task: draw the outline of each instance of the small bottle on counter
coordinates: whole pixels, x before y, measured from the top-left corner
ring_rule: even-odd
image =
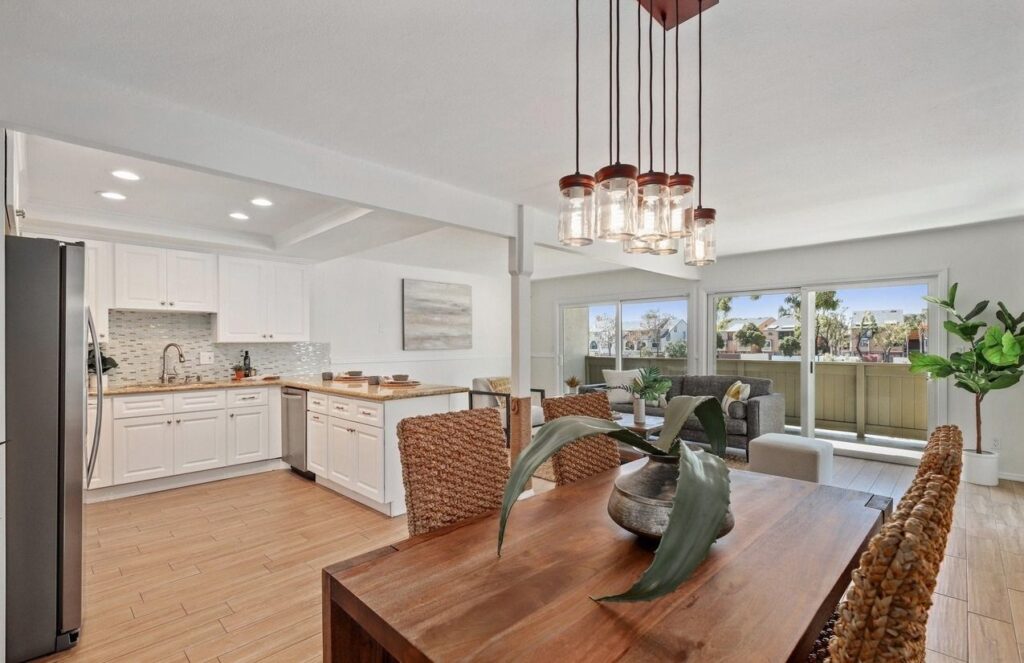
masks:
[[[243,368],[245,377],[250,377],[254,374],[253,371],[249,351],[245,350],[243,354]]]

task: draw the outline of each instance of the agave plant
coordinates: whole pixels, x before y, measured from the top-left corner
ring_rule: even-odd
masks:
[[[677,396],[668,403],[661,435],[652,443],[611,421],[585,416],[563,417],[544,424],[514,464],[504,493],[498,537],[498,553],[500,557],[506,526],[512,509],[529,479],[541,464],[567,445],[581,438],[597,434],[607,435],[648,455],[677,459],[679,474],[668,523],[650,566],[626,593],[596,599],[602,601],[634,601],[651,600],[672,592],[687,579],[706,557],[727,515],[730,494],[728,468],[724,461],[726,441],[725,421],[719,401],[711,397]],[[692,451],[676,437],[690,415],[696,415],[703,427],[715,455]]]

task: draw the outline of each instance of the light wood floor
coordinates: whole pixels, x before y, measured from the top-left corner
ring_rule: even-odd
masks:
[[[320,661],[320,569],[326,565],[406,538],[405,518],[390,519],[321,488],[285,470],[86,506],[86,581],[83,638],[77,648],[46,660],[78,661]],[[993,490],[964,484],[958,497],[956,519],[929,621],[929,663],[1019,661],[1018,640],[1024,644],[1024,484],[1005,482]],[[913,477],[915,468],[837,456],[833,484],[900,498]],[[551,488],[547,482],[534,481],[538,493]]]

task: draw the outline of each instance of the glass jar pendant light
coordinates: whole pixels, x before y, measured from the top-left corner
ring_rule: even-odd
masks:
[[[685,239],[684,256],[685,264],[693,266],[705,266],[715,263],[717,258],[716,237],[716,209],[702,207],[703,184],[702,171],[702,53],[702,0],[698,0],[698,181],[698,204],[693,216],[692,234]]]
[[[580,118],[579,72],[580,55],[580,39],[579,0],[576,0],[576,72],[575,106],[576,172],[559,179],[560,198],[559,202],[558,233],[560,244],[578,247],[592,244],[594,236],[594,209],[593,204],[595,181],[592,176],[580,173],[579,167]]]
[[[674,38],[675,46],[675,171],[669,178],[669,206],[668,237],[677,239],[689,236],[692,230],[693,216],[693,199],[694,177],[689,174],[680,173],[679,168],[679,35],[678,23],[679,25],[680,1],[676,0],[675,6],[677,27]]]
[[[653,130],[654,112],[653,13],[649,13],[648,35],[649,67],[648,75],[649,105],[648,143],[649,159],[649,170],[638,177],[638,214],[635,238],[647,244],[648,252],[653,252],[653,244],[668,237],[668,183],[669,179],[666,173],[653,170]],[[641,21],[638,6],[638,73],[641,62],[639,50]],[[638,123],[641,122],[642,109],[638,95]]]

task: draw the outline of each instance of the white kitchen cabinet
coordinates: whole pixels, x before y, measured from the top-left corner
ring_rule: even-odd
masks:
[[[309,340],[309,293],[307,268],[297,265],[221,256],[219,264],[219,300],[217,320],[217,342],[297,342]]]
[[[114,420],[113,429],[114,464],[113,473],[114,484],[120,484],[168,476],[174,474],[174,431],[172,414]]]
[[[101,343],[109,341],[109,311],[113,303],[114,292],[113,269],[113,245],[105,242],[90,241],[85,242],[85,300],[92,313],[96,328],[97,334]]]
[[[174,422],[174,473],[178,474],[226,466],[226,452],[227,418],[224,410],[176,414]]]
[[[217,312],[217,276],[218,256],[211,254],[170,250],[166,252],[167,298],[168,307],[174,310],[198,312]]]
[[[329,417],[328,427],[327,479],[345,488],[355,489],[356,481],[356,465],[357,461],[354,424],[334,417]]]
[[[269,407],[255,407],[234,408],[228,409],[227,442],[227,464],[231,465],[269,459]]]
[[[114,306],[120,309],[207,312],[217,312],[217,255],[210,254],[117,244],[114,251],[114,269],[115,281]]]
[[[113,485],[113,426],[111,398],[104,398],[103,419],[92,480],[88,488],[100,488]],[[91,397],[88,402],[87,413],[86,440],[84,466],[86,473],[89,459],[93,451],[93,441],[97,411],[97,399]]]
[[[354,447],[355,463],[354,482],[352,488],[363,495],[375,501],[384,502],[384,434],[382,429],[355,423],[351,429],[352,443]]]
[[[328,477],[327,463],[328,453],[328,419],[326,415],[313,412],[307,412],[307,469],[316,475],[324,478]]]

